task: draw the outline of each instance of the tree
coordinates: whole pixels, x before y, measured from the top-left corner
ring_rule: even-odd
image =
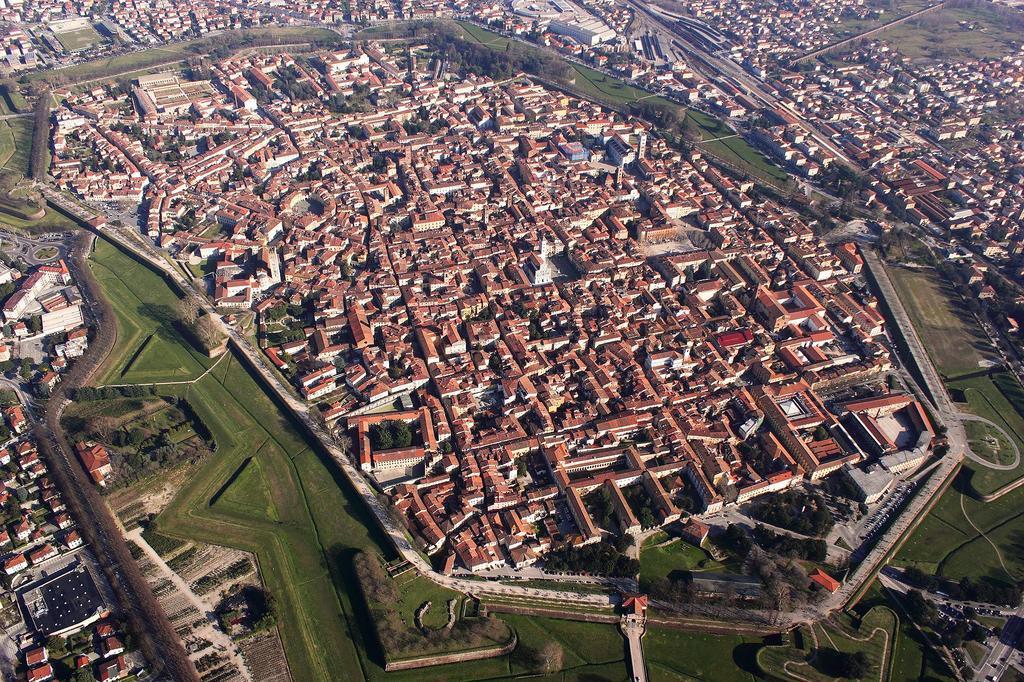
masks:
[[[46,642],[46,649],[51,659],[52,658],[62,658],[67,655],[68,652],[66,640],[62,637],[54,635],[48,638]]]
[[[200,342],[206,350],[211,350],[219,346],[223,338],[220,330],[213,320],[211,315],[204,315],[198,319],[195,325],[196,334]]]
[[[549,674],[554,673],[561,670],[563,666],[564,654],[562,647],[555,642],[549,640],[535,651],[535,662],[538,672]]]
[[[177,302],[176,308],[179,319],[185,324],[190,326],[196,323],[200,311],[200,307],[195,297],[191,296],[186,296]]]
[[[838,659],[838,670],[843,677],[853,679],[857,679],[865,677],[869,671],[870,663],[865,653],[861,651],[852,654],[846,653],[841,653]]]

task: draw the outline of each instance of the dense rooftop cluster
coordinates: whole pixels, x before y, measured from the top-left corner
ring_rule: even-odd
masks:
[[[860,196],[864,204],[884,203],[896,216],[915,224],[940,226],[978,243],[986,255],[995,258],[1015,249],[1021,224],[1024,151],[1024,126],[1012,112],[1019,110],[1024,82],[1024,53],[1001,58],[944,63],[914,64],[883,43],[875,43],[854,51],[845,63],[805,73],[790,73],[771,83],[807,116],[812,116],[844,153],[870,174]],[[777,112],[771,136],[787,135],[786,113]]]
[[[213,65],[209,83],[180,83],[173,75],[139,79],[131,108],[104,88],[69,96],[55,115],[53,173],[60,183],[90,201],[143,198],[145,232],[206,280],[219,307],[256,310],[268,356],[306,398],[320,403],[325,420],[353,439],[353,458],[392,491],[396,505],[431,552],[447,548],[448,564],[477,570],[502,564],[527,565],[550,546],[596,540],[602,534],[591,513],[593,490],[606,489],[624,529],[657,524],[829,474],[865,455],[831,403],[852,384],[867,382],[890,368],[883,318],[859,274],[863,262],[853,244],[827,248],[798,215],[708,165],[697,152],[683,156],[651,133],[649,126],[520,78],[504,82],[449,73],[414,49],[366,47],[299,60],[287,55],[237,57]]]

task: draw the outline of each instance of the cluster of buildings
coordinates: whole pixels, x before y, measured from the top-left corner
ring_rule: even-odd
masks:
[[[870,176],[857,201],[862,205],[882,204],[898,217],[915,225],[939,227],[973,244],[987,256],[998,260],[1020,252],[1020,229],[1024,215],[1022,163],[1024,159],[1024,122],[1003,113],[1019,105],[1024,84],[1024,52],[993,59],[913,63],[885,43],[875,42],[856,49],[840,63],[829,66],[818,64],[810,71],[788,73],[768,82],[795,109],[815,120],[820,131]],[[772,113],[776,125],[763,134],[790,141],[798,149],[808,144],[782,111]],[[819,148],[809,163],[821,162],[823,153]]]
[[[44,463],[40,458],[36,445],[27,435],[16,435],[0,452],[0,466],[4,466],[0,501],[6,521],[0,533],[0,549],[3,553],[3,574],[13,576],[32,567],[43,565],[81,546],[82,540],[62,499],[50,480]],[[19,433],[18,421],[24,424],[24,415],[5,414],[5,419],[15,434]],[[22,424],[20,431],[26,430]]]
[[[117,680],[138,669],[139,664],[126,649],[124,634],[110,617],[109,597],[105,597],[105,587],[76,527],[75,521],[54,484],[32,438],[26,433],[28,426],[21,405],[3,407],[3,419],[13,435],[0,449],[0,559],[2,563],[3,589],[11,598],[8,608],[20,610],[20,619],[7,620],[6,633],[17,646],[27,681],[42,682],[56,678],[55,663],[47,647],[55,636],[69,639],[68,656],[59,665],[73,669],[88,668],[96,680]]]
[[[23,362],[28,358],[33,368],[37,387],[51,389],[60,381],[60,375],[88,348],[88,330],[85,324],[82,294],[74,282],[65,260],[59,259],[27,268],[25,274],[11,267],[0,266],[0,284],[14,285],[14,290],[4,300],[0,312],[3,316],[4,332],[0,333],[0,362],[6,362],[16,358]]]
[[[236,57],[213,65],[210,87],[186,108],[108,106],[101,91],[70,95],[56,115],[55,136],[87,138],[106,141],[117,162],[100,179],[131,163],[140,171],[146,232],[188,265],[201,264],[218,305],[256,310],[268,357],[339,431],[348,432],[358,464],[392,492],[394,503],[429,552],[442,552],[450,569],[530,565],[550,546],[596,541],[606,531],[623,532],[752,499],[887,453],[867,437],[888,434],[898,452],[907,440],[871,419],[850,419],[869,433],[852,433],[839,396],[852,385],[877,384],[891,366],[883,318],[860,273],[864,263],[853,244],[827,248],[801,216],[717,171],[695,151],[684,156],[649,135],[649,126],[522,79],[501,83],[478,77],[438,77],[439,70],[402,48],[387,50],[372,44],[319,56],[320,68],[287,55]],[[195,151],[174,161],[147,153],[173,135]],[[369,96],[378,103],[371,113],[336,113],[330,104]],[[599,528],[598,498],[610,499],[617,529]],[[81,189],[63,154],[52,160],[70,189]],[[383,433],[400,431],[412,435],[399,445]],[[248,95],[258,92],[262,103],[250,108]]]

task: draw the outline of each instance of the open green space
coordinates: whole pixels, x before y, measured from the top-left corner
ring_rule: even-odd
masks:
[[[764,647],[758,654],[758,664],[770,676],[781,679],[799,679],[823,682],[843,677],[838,662],[840,654],[864,653],[868,660],[870,673],[862,679],[886,679],[892,663],[892,642],[896,638],[899,621],[894,611],[887,606],[879,605],[871,608],[861,618],[846,611],[828,620],[801,627],[784,645]]]
[[[679,114],[704,142],[699,143],[700,148],[745,172],[755,177],[778,183],[788,182],[788,175],[739,136],[724,122],[701,112],[685,108],[677,103],[634,86],[623,80],[582,65],[565,60],[565,64],[569,69],[573,87],[585,97],[612,107],[622,107],[642,100],[669,107]],[[506,50],[510,43],[516,42],[531,49],[541,49],[492,32],[468,22],[456,22],[468,37],[482,44],[497,50]],[[724,136],[733,136],[726,139],[717,139]]]
[[[0,159],[3,169],[25,177],[28,173],[32,139],[33,123],[31,118],[15,118],[0,123],[0,130],[4,131],[0,139]]]
[[[653,680],[704,680],[708,682],[728,682],[759,679],[763,677],[757,667],[757,652],[762,646],[762,638],[737,635],[718,635],[696,632],[687,632],[663,627],[649,627],[643,639],[644,656]]]
[[[248,515],[280,520],[274,501],[269,492],[270,488],[258,458],[251,457],[245,459],[226,484],[214,497],[212,502],[214,506]]]
[[[116,315],[118,324],[115,344],[107,359],[96,375],[97,384],[124,383],[146,383],[187,380],[200,376],[214,361],[190,345],[175,325],[177,295],[157,273],[123,252],[107,240],[99,239],[89,264]]]
[[[925,571],[956,580],[967,577],[1005,583],[1024,579],[1024,529],[1020,526],[1024,513],[1024,491],[1018,489],[987,503],[971,497],[971,480],[982,466],[969,462],[964,464],[958,478],[943,495],[893,559],[894,565],[903,566],[913,565]]]
[[[646,545],[642,548],[640,556],[641,567],[640,578],[642,584],[649,584],[656,579],[675,577],[674,574],[692,571],[719,571],[726,570],[725,565],[713,559],[706,550],[695,546],[681,539],[675,539],[664,544]]]
[[[998,58],[1014,52],[1024,43],[1024,21],[1018,13],[983,0],[957,7],[946,7],[886,30],[876,37],[896,46],[901,53],[913,59],[941,60],[972,59],[989,57]],[[936,40],[935,36],[942,36],[942,40]]]
[[[93,26],[87,26],[80,28],[67,31],[55,32],[56,37],[65,50],[69,52],[74,52],[88,48],[101,42],[102,38]]]
[[[933,270],[913,269],[902,267],[888,267],[888,273],[936,369],[946,377],[954,377],[976,371],[995,359],[990,343],[978,326],[975,319],[960,303],[959,297],[947,283],[940,282]]]
[[[964,424],[970,447],[974,453],[995,464],[1004,465],[1013,463],[1015,452],[1009,438],[1004,433],[1002,429],[996,428],[985,422],[969,421]]]

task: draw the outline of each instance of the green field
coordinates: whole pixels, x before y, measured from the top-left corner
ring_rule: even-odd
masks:
[[[633,86],[625,81],[576,63],[564,61],[570,72],[573,86],[589,99],[614,107],[619,107],[643,100],[671,107],[687,120],[689,126],[698,133],[701,140],[714,140],[710,142],[699,143],[701,148],[755,177],[778,183],[788,182],[788,175],[739,136],[721,140],[716,138],[735,134],[733,130],[722,121],[701,112],[688,109],[672,101]],[[504,50],[514,42],[529,49],[540,49],[492,32],[468,22],[456,22],[468,37],[482,44],[498,50]]]
[[[879,605],[871,608],[860,618],[845,612],[830,619],[802,627],[787,645],[763,647],[758,654],[758,662],[762,670],[774,678],[783,679],[792,678],[822,682],[836,679],[841,676],[836,668],[836,651],[850,654],[863,651],[870,663],[871,674],[866,679],[887,679],[892,663],[892,643],[897,636],[899,621],[894,611],[887,606]]]
[[[0,122],[0,167],[13,173],[24,176],[28,176],[33,127],[32,118],[18,118]]]
[[[990,343],[978,327],[975,319],[960,303],[959,296],[946,284],[939,282],[933,270],[918,270],[891,266],[886,269],[909,315],[937,370],[946,377],[954,377],[976,371],[994,358]]]
[[[640,579],[642,584],[648,584],[660,578],[677,577],[673,574],[689,571],[720,571],[725,569],[725,565],[712,559],[706,551],[680,539],[677,539],[667,544],[659,546],[644,546],[640,555],[641,565]]]
[[[889,268],[890,275],[928,353],[945,379],[953,399],[970,412],[994,422],[1000,429],[970,421],[964,423],[970,441],[978,447],[978,454],[1003,462],[1013,461],[1009,439],[1024,449],[1024,391],[1014,377],[1006,372],[978,369],[994,355],[975,319],[959,307],[959,296],[939,283],[931,271],[914,271],[903,268]],[[980,496],[990,494],[1024,475],[1024,464],[1009,470],[996,470],[966,459],[959,474],[893,559],[897,565],[911,565],[956,580],[966,577],[1004,582],[1024,579],[1024,537],[1016,529],[1024,512],[1024,489],[1016,490],[985,504]]]
[[[69,31],[54,33],[62,46],[69,52],[74,52],[85,49],[101,42],[102,38],[93,26],[86,27]]]
[[[1007,465],[1013,462],[1015,454],[1012,444],[1002,429],[997,429],[984,422],[969,421],[965,423],[965,429],[970,447],[974,453],[995,464]]]
[[[884,31],[877,38],[896,46],[901,53],[913,59],[946,60],[974,59],[988,57],[998,58],[1016,51],[1024,41],[1024,22],[1018,13],[1005,11],[992,3],[978,2],[972,7],[947,7]],[[935,36],[942,36],[942,40],[936,40]]]
[[[95,251],[89,262],[93,273],[102,287],[118,319],[117,339],[109,357],[97,374],[97,384],[122,383],[145,383],[186,380],[198,377],[214,362],[191,346],[174,325],[178,297],[157,273],[132,258],[108,241],[100,239],[96,243]]]

